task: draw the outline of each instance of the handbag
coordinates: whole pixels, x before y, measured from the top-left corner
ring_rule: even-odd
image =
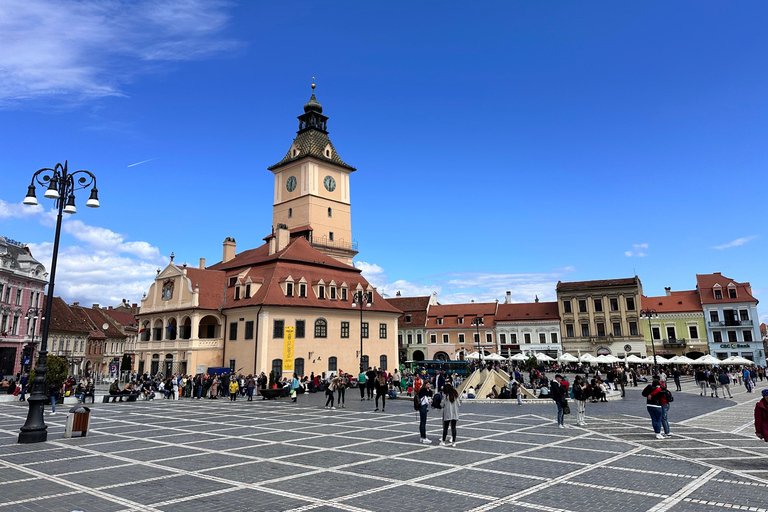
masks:
[[[566,402],[563,406],[563,413],[566,414],[566,415],[571,413],[569,405]]]

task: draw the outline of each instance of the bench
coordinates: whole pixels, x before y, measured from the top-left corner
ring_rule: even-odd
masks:
[[[119,398],[119,402],[123,402],[123,398],[127,398],[126,402],[136,402],[138,395],[138,393],[134,394],[129,394],[107,395],[103,395],[102,403],[109,403],[111,398],[113,403],[116,401],[114,400]]]

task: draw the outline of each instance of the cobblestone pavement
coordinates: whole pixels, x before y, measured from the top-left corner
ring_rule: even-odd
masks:
[[[707,410],[702,417],[685,411],[683,421],[672,424],[673,437],[656,441],[639,392],[633,389],[623,402],[587,405],[588,427],[559,429],[554,424],[554,406],[462,405],[456,448],[436,446],[441,430],[438,411],[431,411],[428,428],[435,445],[418,444],[418,421],[410,400],[390,400],[385,413],[372,411],[372,402],[354,399],[357,390],[350,390],[346,409],[326,410],[321,395],[300,395],[298,404],[282,401],[183,400],[94,405],[89,437],[63,439],[66,407],[53,417],[46,412],[50,441],[35,446],[15,443],[27,409],[21,404],[0,404],[0,511],[165,511],[409,511],[413,510],[470,511],[682,511],[768,510],[768,444],[756,439],[750,429],[723,431],[697,424],[706,418],[753,407],[757,395],[745,397],[743,406],[724,400],[717,401],[684,391],[675,402],[681,411]]]

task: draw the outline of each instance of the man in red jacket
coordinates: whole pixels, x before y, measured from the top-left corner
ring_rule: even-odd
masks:
[[[766,442],[768,442],[768,389],[764,389],[762,392],[762,399],[756,404],[755,411],[755,431],[758,438],[762,439]]]

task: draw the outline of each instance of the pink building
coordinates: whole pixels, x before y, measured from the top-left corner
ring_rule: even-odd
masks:
[[[40,343],[44,291],[47,284],[48,274],[44,266],[34,259],[29,249],[25,244],[0,236],[0,376],[10,376],[29,369],[30,365],[24,366],[24,359],[29,358],[31,364],[35,349],[35,345]]]

